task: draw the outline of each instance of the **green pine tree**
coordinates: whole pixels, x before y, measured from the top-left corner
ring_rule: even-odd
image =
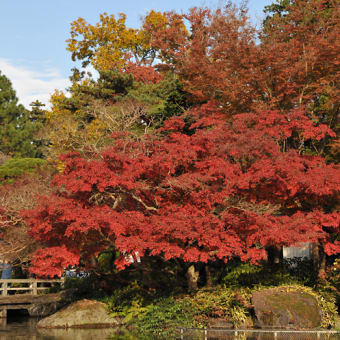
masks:
[[[0,72],[0,152],[16,157],[42,157],[41,149],[41,143],[34,140],[37,132],[42,126],[42,119],[38,118],[35,113],[32,115],[30,111],[26,110],[24,106],[18,103],[18,98],[10,80]]]

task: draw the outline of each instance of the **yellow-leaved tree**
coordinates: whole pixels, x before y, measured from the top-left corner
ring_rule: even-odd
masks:
[[[82,61],[82,67],[86,67],[90,64],[97,70],[103,70],[122,69],[132,60],[139,65],[151,65],[156,56],[156,51],[150,46],[150,34],[142,28],[140,29],[128,28],[126,25],[126,15],[120,13],[117,19],[114,15],[109,15],[106,13],[100,14],[100,20],[96,25],[92,25],[86,22],[83,18],[79,18],[71,23],[71,38],[67,40],[68,43],[67,50],[71,52],[73,61],[79,60]],[[167,24],[167,17],[160,12],[150,11],[148,15],[144,18],[144,22],[156,28]]]
[[[152,40],[154,36],[154,32],[161,31],[172,24],[167,14],[151,11],[145,16],[139,29],[126,27],[126,16],[120,13],[118,17],[104,13],[100,15],[99,22],[94,25],[88,23],[83,18],[79,18],[71,23],[71,38],[67,40],[67,50],[72,53],[72,61],[81,61],[81,67],[85,68],[90,65],[98,72],[99,76],[96,80],[89,74],[74,68],[71,78],[72,84],[67,94],[57,90],[51,97],[51,107],[46,116],[46,129],[49,142],[48,157],[53,160],[57,159],[60,154],[72,151],[79,151],[85,154],[97,151],[109,141],[109,136],[116,131],[127,131],[134,132],[137,136],[151,129],[160,125],[165,118],[184,110],[186,103],[185,94],[176,76],[158,71],[153,65],[154,61],[161,57],[158,50],[153,47]]]

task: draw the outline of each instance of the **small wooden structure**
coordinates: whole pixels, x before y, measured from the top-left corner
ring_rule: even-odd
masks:
[[[7,310],[12,309],[25,309],[29,307],[36,299],[39,293],[47,290],[54,284],[60,284],[61,287],[63,287],[64,281],[63,279],[51,280],[23,279],[0,279],[0,286],[1,284],[0,293],[0,318],[7,318]],[[11,291],[14,294],[10,294]]]
[[[299,243],[294,246],[287,247],[283,247],[283,258],[286,259],[291,259],[295,258],[304,259],[311,259],[313,255],[313,247],[314,247],[313,243],[307,242],[302,242],[304,243]]]

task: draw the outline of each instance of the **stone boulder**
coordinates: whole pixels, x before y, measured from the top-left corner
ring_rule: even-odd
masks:
[[[50,294],[46,294],[35,296],[33,296],[31,305],[27,309],[30,316],[35,317],[44,317],[50,315],[54,313],[58,310],[72,302],[74,298],[75,289],[71,289],[67,290],[64,290],[58,293]]]
[[[121,325],[120,319],[112,318],[107,314],[106,304],[96,301],[84,299],[73,303],[67,307],[62,309],[54,314],[41,320],[37,324],[37,328],[95,328],[116,327]]]
[[[310,329],[320,327],[321,323],[321,311],[315,297],[307,292],[297,287],[280,287],[254,292],[252,296],[252,303],[254,308],[258,326],[262,328],[278,328],[301,329]]]

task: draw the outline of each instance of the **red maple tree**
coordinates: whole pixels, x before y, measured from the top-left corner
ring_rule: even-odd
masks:
[[[249,111],[254,101],[259,95],[259,83],[257,79],[261,74],[259,70],[259,48],[256,44],[256,29],[250,24],[246,8],[240,8],[230,3],[224,7],[215,11],[205,8],[194,7],[186,14],[180,15],[174,12],[165,13],[168,23],[158,27],[145,24],[144,28],[150,33],[152,47],[158,51],[162,63],[158,65],[158,69],[169,69],[180,77],[186,89],[192,96],[194,101],[203,103],[210,99],[218,100],[220,104],[224,106],[224,110],[230,114]],[[186,25],[190,30],[190,34],[187,30]]]
[[[315,125],[304,111],[295,109],[285,114],[271,111],[235,115],[233,121],[226,123],[226,117],[215,103],[210,102],[179,117],[169,119],[155,135],[147,135],[137,140],[128,134],[117,133],[113,137],[112,146],[91,159],[86,159],[75,152],[61,157],[66,166],[63,173],[55,177],[54,182],[59,189],[58,193],[42,199],[38,207],[24,213],[31,235],[45,246],[37,252],[30,269],[39,276],[49,276],[60,275],[65,267],[82,262],[89,266],[92,258],[108,248],[114,248],[121,253],[114,264],[120,270],[129,264],[124,254],[144,256],[161,256],[166,260],[179,257],[186,262],[226,261],[237,255],[244,261],[256,262],[266,257],[266,247],[288,245],[300,242],[318,242],[327,254],[340,253],[340,245],[333,237],[339,233],[340,215],[335,207],[339,202],[340,180],[340,168],[334,165],[327,165],[322,157],[304,155],[303,150],[298,148],[301,140],[320,139],[333,132],[325,125]]]
[[[246,8],[233,5],[229,2],[223,7],[214,11],[208,8],[193,8],[186,14],[179,15],[173,12],[166,13],[168,24],[157,27],[145,24],[145,29],[149,31],[152,45],[158,52],[162,63],[156,67],[160,69],[169,69],[177,75],[185,85],[185,90],[191,94],[195,103],[202,103],[212,99],[217,101],[230,116],[244,112],[257,112],[267,108],[286,111],[303,105],[314,121],[326,124],[337,133],[339,128],[339,110],[340,94],[338,82],[339,76],[340,34],[340,13],[337,1],[304,0],[287,2],[280,12],[266,18],[263,29],[257,31],[250,22]],[[319,146],[318,142],[312,146],[314,152],[324,154],[326,144],[332,142],[328,137]],[[336,145],[332,153],[338,154]],[[185,29],[186,25],[190,29],[190,33]]]

